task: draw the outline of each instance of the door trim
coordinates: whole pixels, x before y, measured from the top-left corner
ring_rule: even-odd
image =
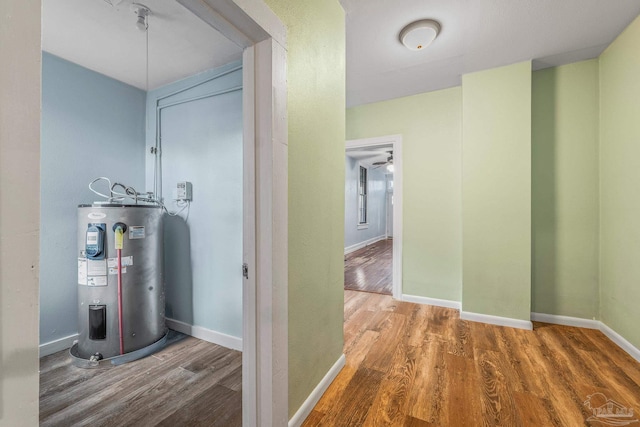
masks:
[[[345,144],[345,149],[372,147],[391,144],[393,146],[394,168],[394,192],[393,225],[393,277],[392,294],[394,299],[402,300],[402,239],[403,235],[402,231],[403,189],[403,172],[402,135],[398,134],[379,137],[347,140]]]
[[[389,234],[389,205],[393,206],[393,190],[389,191],[389,176],[392,174],[388,173],[390,174],[385,174],[385,238],[393,237],[394,236]],[[393,209],[392,214],[393,216]],[[392,220],[393,222],[393,217]]]
[[[288,424],[288,160],[288,149],[286,61],[286,28],[264,1],[248,0],[177,0],[182,5],[243,49],[243,167],[244,171],[243,196],[243,261],[248,267],[248,275],[243,281],[243,315],[242,396],[243,426],[279,426]]]

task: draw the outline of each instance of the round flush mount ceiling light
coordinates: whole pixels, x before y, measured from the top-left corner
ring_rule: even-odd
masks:
[[[402,29],[399,36],[400,40],[404,46],[411,50],[416,51],[424,49],[434,41],[440,32],[441,26],[437,21],[430,19],[423,19],[409,24]]]

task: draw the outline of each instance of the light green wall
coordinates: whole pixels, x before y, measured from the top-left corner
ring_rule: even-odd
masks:
[[[597,233],[597,151],[593,147],[598,135],[597,105],[598,91],[592,86],[599,76],[594,60],[534,73],[533,80],[529,62],[463,76],[463,89],[456,88],[347,109],[347,140],[402,133],[404,146],[404,293],[458,301],[462,292],[463,310],[528,320],[533,296],[534,311],[582,317],[597,317]],[[289,410],[292,415],[342,352],[343,150],[344,128],[344,15],[337,2],[299,2],[292,0],[266,0],[288,27],[290,256],[289,279]],[[640,347],[640,333],[632,327],[640,322],[635,306],[640,299],[637,283],[640,275],[640,242],[633,242],[633,233],[640,232],[635,216],[640,207],[633,183],[640,182],[640,168],[634,167],[640,155],[639,135],[640,57],[636,54],[640,37],[638,20],[600,58],[601,273],[601,320]],[[531,199],[534,203],[534,252],[531,256]],[[461,291],[461,271],[465,287]]]
[[[590,319],[599,317],[598,268],[599,258],[598,238],[599,202],[598,175],[598,134],[599,130],[598,69],[597,59],[534,72],[532,82],[532,234],[533,241],[532,312],[570,316]]]
[[[640,312],[636,308],[640,300],[640,233],[638,184],[640,180],[640,55],[640,17],[599,58],[531,73],[528,62],[464,76],[462,93],[456,88],[347,109],[347,139],[352,139],[402,133],[405,146],[404,267],[404,293],[455,300],[461,289],[456,268],[456,247],[463,246],[463,310],[528,320],[530,311],[584,318],[598,318],[640,348]],[[462,174],[462,239],[450,228],[457,218],[444,218],[428,210],[440,201],[454,214],[458,212],[455,173]],[[446,241],[439,254],[445,262],[435,267],[426,265],[433,255],[429,243],[435,237]],[[454,158],[460,127],[463,133],[462,166]],[[439,158],[447,160],[426,166],[419,162],[427,156],[426,163]],[[448,184],[449,192],[438,192]]]
[[[267,0],[266,2],[288,28],[288,72],[289,212],[289,414],[293,415],[343,352],[344,201],[345,79],[345,34],[344,13],[337,0],[313,1],[283,0]]]
[[[598,66],[597,59],[534,72],[532,83],[532,269],[532,311],[586,318],[598,317]],[[461,283],[461,155],[462,99],[461,87],[350,108],[347,112],[347,140],[393,134],[402,134],[405,153],[405,179],[404,293],[435,298],[460,300],[462,290]]]
[[[462,193],[463,242],[463,288],[462,307],[464,311],[525,320],[530,320],[531,304],[531,65],[528,61],[508,66],[479,72],[463,76],[462,102],[463,106]]]
[[[600,282],[601,320],[636,346],[640,347],[640,267],[640,32],[640,18],[637,18],[605,51],[600,58],[600,184]]]
[[[449,89],[351,108],[347,110],[347,140],[396,134],[403,134],[403,293],[413,295],[450,300],[460,301],[461,295],[462,244],[461,237],[461,128],[462,124],[461,97],[461,87]]]

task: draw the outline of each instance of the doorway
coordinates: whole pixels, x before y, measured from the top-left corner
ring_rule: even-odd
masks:
[[[345,148],[346,159],[345,190],[345,289],[391,294],[396,299],[401,299],[402,291],[402,135],[397,135],[346,141]]]
[[[287,291],[286,275],[287,241],[286,229],[282,232],[281,221],[286,221],[286,172],[286,149],[281,149],[280,145],[286,146],[286,105],[282,103],[286,98],[286,78],[285,69],[286,57],[285,28],[274,14],[261,3],[240,8],[234,3],[181,0],[182,4],[204,22],[219,31],[240,48],[243,62],[242,79],[243,128],[241,132],[244,151],[243,159],[244,179],[240,186],[244,194],[242,222],[244,231],[242,257],[245,266],[238,265],[238,271],[244,273],[242,299],[243,314],[241,328],[243,332],[242,375],[243,424],[256,425],[258,420],[279,425],[287,421],[287,374],[281,367],[287,366],[286,341],[287,319],[286,295]],[[256,353],[259,342],[264,345],[259,360]],[[258,245],[255,236],[259,234],[263,238]],[[285,202],[271,205],[274,198]],[[256,22],[267,23],[265,29]],[[279,279],[276,285],[273,280],[274,275]],[[279,150],[272,149],[277,143]],[[278,233],[273,232],[279,226]]]
[[[124,1],[52,0],[43,6],[43,35],[41,169],[41,347],[43,355],[61,346],[61,352],[41,359],[40,420],[43,425],[80,424],[97,420],[109,424],[135,423],[142,416],[150,423],[193,422],[223,415],[208,413],[203,390],[217,388],[217,398],[226,402],[228,425],[241,425],[243,297],[243,160],[242,49],[176,2],[158,1],[145,6]],[[76,236],[93,223],[103,223],[104,257],[88,261]],[[143,230],[139,235],[123,234],[120,254],[113,245],[115,236],[105,212],[110,209],[128,229]],[[172,383],[174,391],[189,388],[194,394],[181,393],[181,407],[171,407],[171,392],[161,391],[161,383]],[[74,366],[95,356],[100,367],[114,370],[107,374],[96,369],[83,372]],[[132,213],[144,210],[158,211],[158,223],[146,224]],[[91,306],[100,309],[101,334],[92,334]],[[75,359],[66,354],[70,336],[85,351]],[[136,414],[135,407],[149,407],[148,395],[165,410]],[[151,356],[113,368],[123,354],[132,359],[136,351]],[[90,215],[76,215],[76,205],[91,205]],[[189,195],[174,195],[179,182],[189,187]],[[116,269],[116,252],[129,262]],[[106,177],[91,188],[96,194],[85,190],[98,177]],[[127,400],[129,411],[115,411]],[[65,158],[66,168],[59,168],[61,153]],[[98,18],[87,26],[86,16]],[[70,261],[78,258],[78,270]],[[129,49],[117,49],[126,42]],[[206,374],[218,370],[217,377]]]
[[[392,256],[393,240],[385,237],[365,247],[350,253],[345,256],[345,264],[344,287],[345,291],[357,291],[375,293],[386,295],[392,295]]]

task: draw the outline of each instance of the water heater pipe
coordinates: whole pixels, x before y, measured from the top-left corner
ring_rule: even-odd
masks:
[[[126,225],[122,223],[117,223],[112,226],[115,234],[115,245],[117,256],[117,288],[118,310],[119,345],[120,349],[120,354],[124,355],[124,343],[123,320],[123,311],[122,288],[122,252],[124,236],[123,235],[126,230]]]
[[[117,249],[117,282],[118,304],[118,315],[119,337],[120,355],[124,354],[124,345],[123,322],[122,294],[122,260],[121,255],[122,249]]]

